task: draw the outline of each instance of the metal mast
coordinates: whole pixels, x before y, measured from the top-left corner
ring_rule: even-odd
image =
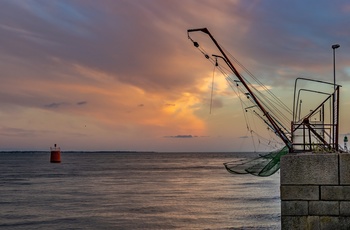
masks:
[[[266,117],[269,122],[274,129],[276,133],[282,140],[288,148],[291,153],[292,151],[292,142],[283,131],[277,123],[264,107],[262,104],[255,95],[241,75],[238,71],[234,66],[231,61],[226,54],[212,35],[207,28],[199,28],[197,29],[190,29],[187,31],[188,35],[189,39],[190,38],[189,33],[193,32],[197,32],[199,31],[204,33],[208,35],[214,43],[224,57],[225,61],[229,67],[244,86],[247,90],[253,99],[254,101]],[[191,39],[196,47],[200,46],[196,42]]]

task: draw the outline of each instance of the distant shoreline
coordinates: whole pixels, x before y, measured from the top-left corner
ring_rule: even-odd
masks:
[[[99,150],[95,151],[91,150],[91,151],[84,150],[80,151],[79,150],[75,150],[69,151],[71,150],[64,150],[66,151],[61,151],[61,153],[158,153],[155,151],[132,151],[110,150],[103,151]],[[22,150],[24,151],[18,150],[10,150],[6,151],[0,151],[0,155],[2,153],[46,153],[51,151],[49,150],[46,151],[42,150]]]
[[[180,153],[178,154],[185,153],[212,153],[241,154],[256,154],[267,153],[269,152],[264,152],[240,151],[217,151],[212,152],[188,151],[146,151],[126,150],[95,150],[97,151],[89,150],[63,150],[65,151],[61,151],[61,153],[166,153],[173,154]],[[1,151],[0,149],[0,154],[9,153],[48,153],[51,151],[49,150],[5,150]]]

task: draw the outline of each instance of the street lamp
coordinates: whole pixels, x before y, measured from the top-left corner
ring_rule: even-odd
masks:
[[[334,91],[336,88],[336,81],[335,66],[335,49],[339,48],[341,46],[338,44],[334,44],[333,46],[332,44],[333,54],[333,64],[334,78]]]
[[[338,114],[336,111],[335,106],[336,98],[335,100],[336,93],[335,95],[336,87],[336,81],[335,64],[335,49],[339,48],[341,46],[338,44],[334,44],[333,46],[332,44],[333,54],[333,62],[334,80],[334,87],[333,104],[333,146],[337,152],[338,150],[338,121],[336,126],[335,122],[336,124],[336,119],[338,119]],[[337,104],[337,109],[339,109],[338,105]],[[338,97],[337,100],[339,100]]]

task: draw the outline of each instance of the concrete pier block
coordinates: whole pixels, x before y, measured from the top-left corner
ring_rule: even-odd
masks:
[[[340,216],[348,216],[350,219],[350,201],[341,201],[340,204]],[[349,227],[350,229],[350,225],[349,223]]]
[[[283,230],[300,229],[319,229],[324,230],[329,229],[333,230],[350,229],[350,154],[334,153],[306,153],[304,154],[287,154],[281,158],[280,178],[281,182],[280,190],[281,200],[281,225]]]
[[[350,218],[348,217],[327,216],[326,216],[322,216],[324,217],[320,217],[320,229],[325,230],[329,230],[327,229],[334,230],[349,230],[350,228]]]
[[[281,185],[335,185],[339,184],[338,171],[338,154],[324,153],[326,154],[320,153],[316,154],[308,153],[302,154],[287,154],[281,158]]]
[[[309,215],[328,216],[339,216],[339,202],[337,201],[310,201],[309,204]]]
[[[349,200],[350,202],[350,186],[321,186],[321,200],[339,201],[340,200]]]
[[[340,184],[343,185],[350,185],[350,155],[349,153],[339,154],[339,161],[340,179]]]
[[[281,213],[284,215],[289,215],[296,216],[300,215],[300,216],[304,215],[308,215],[308,201],[285,201],[281,203]]]
[[[319,186],[303,186],[285,185],[281,185],[280,190],[281,200],[318,200],[320,199],[320,195]]]
[[[320,222],[318,216],[282,216],[281,219],[282,223],[281,224],[281,228],[284,230],[298,230],[302,229],[313,230],[319,230],[320,228],[319,222]]]

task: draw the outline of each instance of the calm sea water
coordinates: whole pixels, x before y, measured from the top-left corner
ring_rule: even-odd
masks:
[[[56,164],[49,163],[50,153],[35,152],[31,153],[0,153],[0,229],[280,229],[279,174],[264,178],[247,175],[232,175],[225,170],[222,163],[245,156],[241,154],[227,153],[73,153],[65,152],[61,153],[62,163]]]

